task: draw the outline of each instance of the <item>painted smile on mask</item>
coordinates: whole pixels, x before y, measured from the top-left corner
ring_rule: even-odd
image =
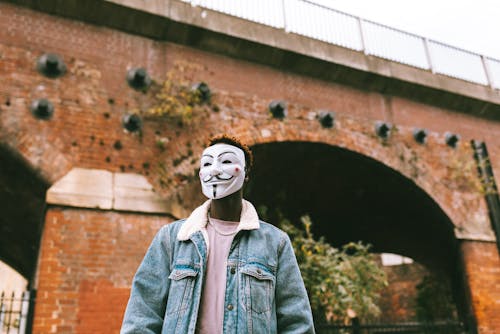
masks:
[[[206,179],[202,180],[203,182],[212,184],[216,184],[218,180],[219,181],[226,181],[230,180],[234,178],[234,176],[230,176],[229,178],[225,178],[215,175],[211,176],[210,174]],[[213,181],[211,180],[215,178],[217,180]]]
[[[219,143],[206,148],[201,156],[200,173],[200,179],[204,195],[212,199],[219,199],[227,196],[241,189],[243,185],[245,177],[245,161],[244,152],[237,147],[227,144]]]

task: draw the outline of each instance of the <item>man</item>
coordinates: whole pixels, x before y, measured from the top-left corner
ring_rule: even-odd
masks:
[[[237,139],[224,135],[211,138],[209,145],[202,154],[199,173],[203,194],[210,199],[193,211],[188,218],[165,226],[160,230],[152,242],[134,278],[130,296],[120,333],[198,333],[202,334],[241,333],[314,333],[313,320],[309,303],[290,240],[284,232],[275,227],[260,220],[253,205],[242,198],[244,184],[253,161],[251,150]]]

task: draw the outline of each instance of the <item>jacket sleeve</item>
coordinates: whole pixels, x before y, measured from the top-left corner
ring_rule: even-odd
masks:
[[[278,265],[276,279],[276,308],[278,333],[314,333],[314,327],[312,313],[308,297],[293,249],[289,237],[285,234],[278,256]]]
[[[125,313],[120,333],[122,334],[139,333],[144,334],[161,333],[170,281],[168,277],[170,273],[170,249],[169,230],[167,225],[157,233],[135,275],[132,284],[130,296]]]

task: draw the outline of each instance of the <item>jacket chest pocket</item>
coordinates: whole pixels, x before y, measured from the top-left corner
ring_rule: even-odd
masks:
[[[263,313],[268,312],[272,309],[272,305],[274,298],[274,293],[275,275],[262,265],[252,264],[246,264],[241,270],[245,284],[246,307],[257,313]]]
[[[190,302],[192,302],[192,298],[195,281],[199,273],[199,269],[188,265],[179,265],[174,267],[169,277],[171,281],[168,296],[166,311],[167,315],[177,314],[185,311],[188,307]]]

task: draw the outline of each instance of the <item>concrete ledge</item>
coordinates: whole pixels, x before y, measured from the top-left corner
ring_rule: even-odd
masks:
[[[146,12],[153,14],[160,15],[164,15],[168,16],[168,10],[170,7],[170,0],[103,0],[105,1],[117,4],[123,6]]]
[[[46,197],[46,203],[89,208],[107,209],[111,209],[113,205],[113,176],[111,172],[102,170],[74,168],[61,179],[48,189]]]
[[[170,211],[165,199],[162,198],[155,193],[153,188],[144,176],[138,174],[124,173],[112,173],[105,170],[74,168],[67,174],[48,189],[46,196],[46,200],[48,204],[69,206],[83,208],[94,208],[104,210],[128,211],[148,213],[157,213],[166,214]]]
[[[113,200],[113,209],[121,211],[130,211],[154,213],[167,213],[167,207],[165,204],[165,199],[162,198],[155,193],[153,188],[144,176],[138,174],[126,173],[114,173]]]
[[[469,221],[464,222],[462,226],[458,227],[455,227],[454,232],[455,235],[458,240],[466,240],[488,242],[496,242],[496,236],[489,218],[488,216],[488,212],[477,212],[468,217]]]
[[[490,233],[475,233],[459,231],[458,229],[455,229],[455,237],[459,240],[479,241],[483,242],[487,242],[496,243],[496,238],[493,233],[493,231]]]

